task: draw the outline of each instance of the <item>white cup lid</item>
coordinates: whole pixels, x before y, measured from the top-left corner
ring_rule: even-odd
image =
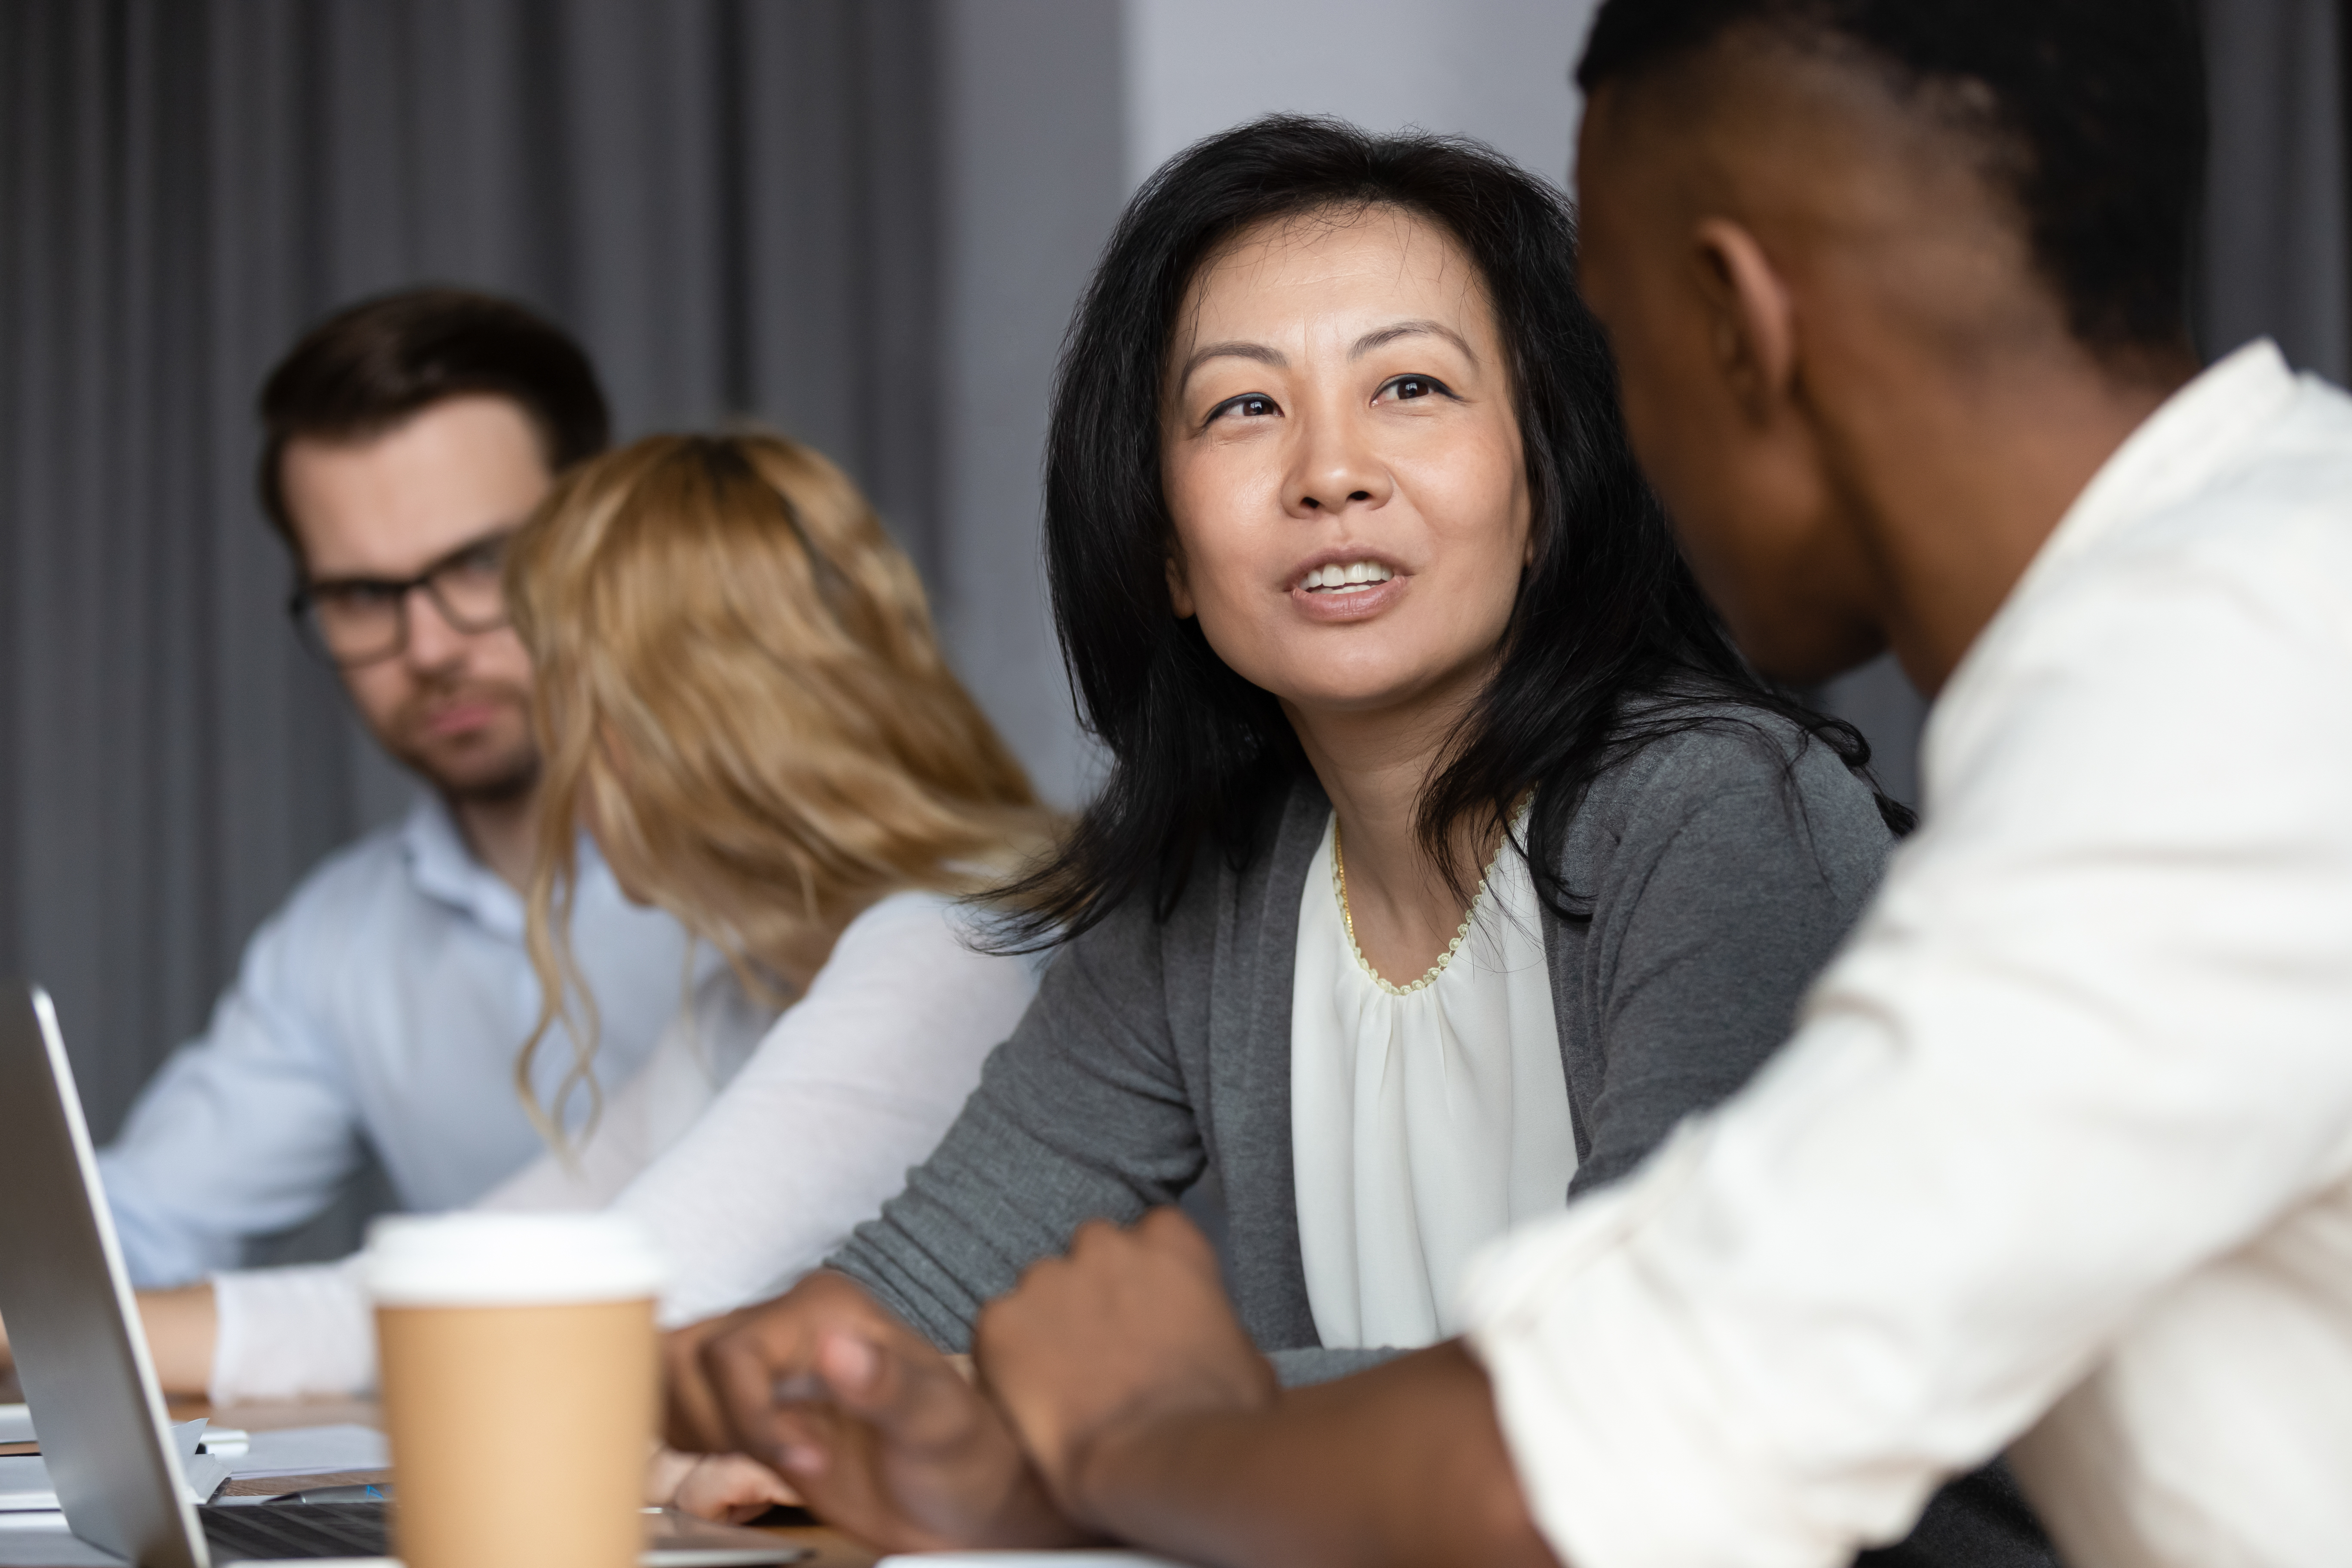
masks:
[[[462,1306],[552,1304],[645,1299],[657,1295],[667,1276],[662,1258],[643,1226],[614,1213],[517,1214],[466,1211],[438,1215],[391,1215],[370,1225],[362,1271],[374,1303],[394,1306]]]

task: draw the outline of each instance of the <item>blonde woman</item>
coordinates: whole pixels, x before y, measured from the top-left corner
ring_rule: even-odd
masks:
[[[546,774],[529,937],[547,1002],[516,1075],[555,1147],[485,1199],[482,1206],[545,1209],[617,1205],[659,1237],[676,1274],[660,1315],[672,1327],[755,1300],[814,1266],[883,1202],[938,1141],[1035,989],[1029,962],[973,952],[961,898],[1001,880],[1045,842],[1050,826],[1020,767],[941,659],[917,576],[850,481],[817,454],[774,437],[652,437],[584,465],[564,479],[508,548],[509,608],[534,659]],[[220,1274],[196,1290],[145,1299],[166,1385],[227,1401],[349,1393],[373,1384],[373,1331],[350,1262]],[[582,823],[630,897],[666,908],[721,956],[641,1072],[604,1105],[591,1104],[596,1031],[562,941]],[[576,1052],[567,1088],[541,1105],[529,1089],[538,1054]]]

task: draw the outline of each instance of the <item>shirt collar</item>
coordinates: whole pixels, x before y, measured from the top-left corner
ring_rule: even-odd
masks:
[[[2217,362],[2172,395],[2122,443],[2083,489],[2039,552],[2010,597],[2011,605],[2024,599],[2063,566],[2120,529],[2195,494],[2229,465],[2252,437],[2279,416],[2294,395],[2298,382],[2273,341],[2262,337]]]
[[[418,891],[467,915],[495,934],[520,939],[523,930],[523,906],[518,894],[472,855],[446,802],[436,792],[420,793],[401,829],[400,839],[412,879]]]
[[[437,793],[422,791],[401,827],[399,837],[412,881],[419,892],[466,915],[494,934],[520,942],[525,931],[525,911],[521,896],[472,855],[446,802]],[[583,895],[600,891],[610,875],[592,837],[583,832],[576,842],[577,887]]]

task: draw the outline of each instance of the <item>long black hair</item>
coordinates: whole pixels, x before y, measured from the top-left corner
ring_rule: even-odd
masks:
[[[1451,235],[1480,271],[1506,347],[1532,501],[1533,545],[1489,684],[1461,721],[1418,807],[1417,832],[1435,863],[1455,876],[1447,848],[1456,826],[1505,826],[1528,791],[1537,790],[1524,844],[1542,897],[1570,919],[1587,913],[1553,869],[1570,816],[1593,776],[1653,741],[1747,710],[1786,718],[1864,773],[1870,751],[1853,726],[1815,713],[1759,679],[1735,652],[1677,552],[1660,507],[1636,470],[1621,426],[1612,360],[1574,284],[1574,217],[1563,195],[1478,143],[1429,135],[1373,136],[1333,120],[1273,115],[1201,142],[1159,169],[1128,205],[1079,306],[1058,369],[1045,470],[1045,547],[1058,635],[1086,725],[1111,753],[1110,774],[1049,863],[1011,890],[1016,939],[1037,942],[1075,936],[1139,894],[1165,919],[1205,848],[1247,862],[1272,800],[1307,765],[1276,698],[1238,676],[1171,606],[1167,570],[1174,537],[1160,480],[1160,413],[1172,330],[1196,272],[1223,246],[1252,227],[1309,212],[1389,207],[1417,215]],[[1899,831],[1908,814],[1881,795],[1881,811]]]

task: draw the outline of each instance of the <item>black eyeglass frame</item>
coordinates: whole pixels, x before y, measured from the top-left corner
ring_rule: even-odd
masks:
[[[357,668],[399,656],[407,648],[410,636],[409,598],[420,589],[431,598],[436,611],[452,628],[465,635],[477,635],[505,627],[510,621],[502,599],[496,616],[483,620],[457,614],[436,580],[487,550],[495,550],[500,557],[520,529],[520,525],[497,529],[466,542],[430,563],[421,574],[405,579],[342,577],[303,582],[289,596],[286,605],[303,644],[313,655],[340,668]],[[336,655],[316,621],[316,608],[322,595],[362,588],[383,595],[394,607],[396,635],[385,648],[349,659]]]

